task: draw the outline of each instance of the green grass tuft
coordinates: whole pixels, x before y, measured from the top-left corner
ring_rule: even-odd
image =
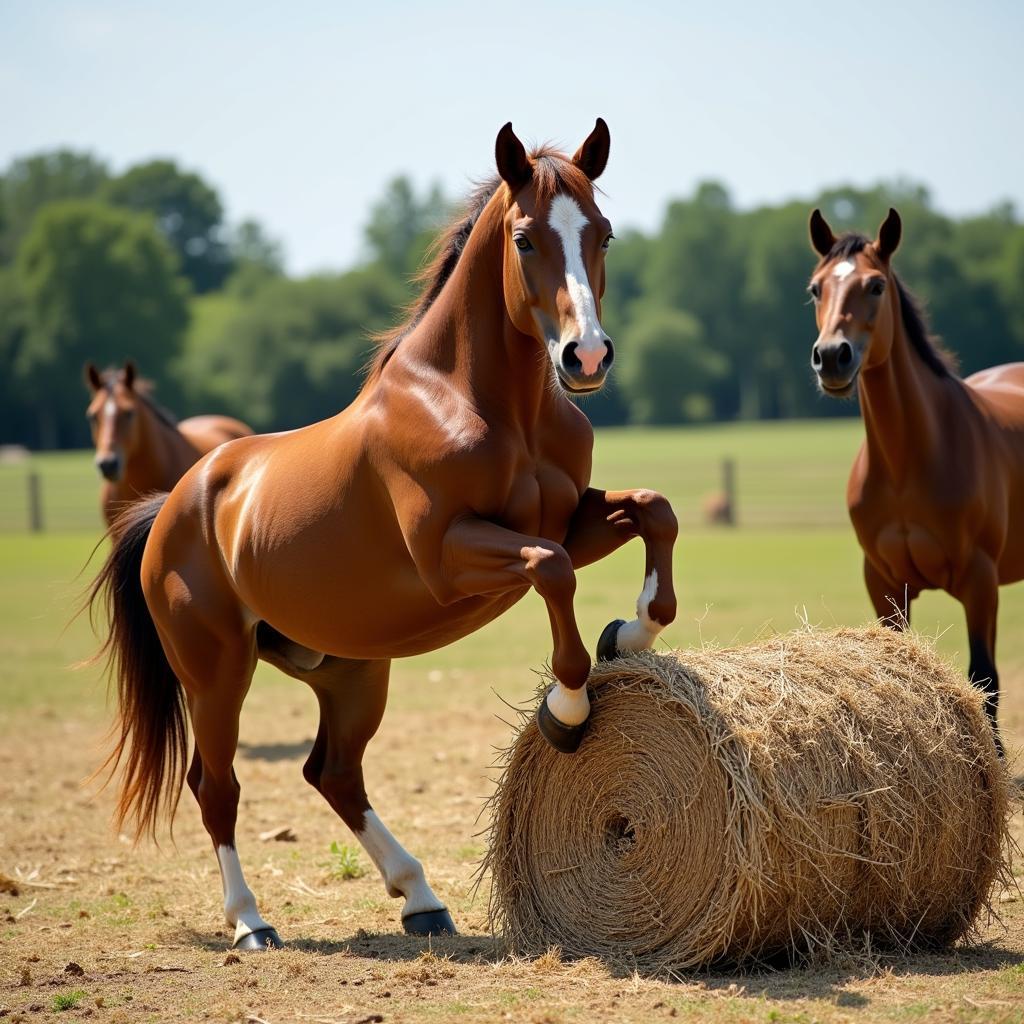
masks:
[[[329,877],[338,880],[348,880],[362,877],[366,872],[360,862],[358,852],[355,848],[333,841],[330,847],[330,858],[325,864]]]
[[[74,990],[66,993],[60,993],[54,996],[52,1003],[52,1009],[56,1012],[66,1011],[77,1007],[86,994],[83,990]]]

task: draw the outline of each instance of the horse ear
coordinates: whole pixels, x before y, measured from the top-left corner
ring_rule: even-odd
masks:
[[[137,368],[135,362],[130,359],[126,359],[123,369],[123,384],[129,390],[131,390],[137,377]]]
[[[902,224],[900,216],[894,208],[890,208],[887,217],[880,227],[874,246],[881,260],[888,261],[897,249],[900,243],[902,232]]]
[[[573,157],[573,163],[583,171],[591,181],[596,180],[604,171],[608,160],[610,148],[610,135],[608,127],[603,118],[598,117],[593,130],[587,138],[581,145]]]
[[[499,174],[509,187],[513,194],[529,182],[534,172],[523,145],[513,131],[511,122],[507,122],[499,132],[495,146],[495,156]]]
[[[815,208],[811,215],[809,225],[811,242],[816,252],[822,257],[827,256],[832,249],[836,241],[835,237],[830,227],[819,209]]]
[[[91,391],[96,392],[103,386],[101,376],[96,366],[93,362],[89,361],[84,365],[83,372],[84,381]]]

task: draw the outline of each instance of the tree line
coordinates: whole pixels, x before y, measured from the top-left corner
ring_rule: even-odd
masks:
[[[88,444],[80,370],[86,360],[116,364],[131,356],[157,384],[159,399],[182,416],[212,410],[237,415],[261,430],[287,429],[334,414],[354,398],[375,332],[391,326],[417,290],[414,278],[432,239],[457,208],[435,187],[419,193],[405,177],[390,181],[366,217],[364,258],[350,271],[299,278],[285,276],[280,246],[254,221],[227,225],[218,191],[198,175],[165,160],[148,161],[116,174],[91,154],[62,150],[14,160],[0,179],[0,442],[51,448]],[[808,209],[820,205],[834,228],[873,231],[891,204],[904,215],[904,242],[895,263],[904,280],[927,304],[935,330],[959,356],[963,372],[1024,357],[1024,227],[1009,203],[971,217],[952,218],[936,210],[925,187],[913,183],[831,189],[806,200],[740,211],[723,185],[709,181],[667,207],[661,227],[650,233],[621,229],[608,258],[603,323],[616,343],[618,359],[610,387],[583,406],[597,424],[649,424],[853,414],[856,406],[819,400],[810,378],[809,351],[816,332],[805,289],[814,259],[807,245]]]

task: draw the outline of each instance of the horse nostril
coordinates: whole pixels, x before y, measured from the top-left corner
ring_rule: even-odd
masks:
[[[839,348],[837,356],[837,364],[840,369],[845,369],[849,367],[853,359],[853,350],[849,342],[843,341]]]
[[[561,360],[563,368],[568,372],[573,374],[581,372],[583,368],[582,363],[576,353],[578,346],[577,342],[570,342],[564,349],[562,353]]]
[[[605,340],[606,353],[601,363],[602,369],[607,371],[611,366],[614,360],[614,347],[610,338]]]
[[[816,370],[820,370],[822,366],[822,358],[819,346],[815,344],[812,349],[812,367]]]

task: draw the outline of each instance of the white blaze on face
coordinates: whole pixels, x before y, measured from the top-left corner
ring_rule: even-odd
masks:
[[[566,287],[575,312],[577,336],[560,338],[557,348],[573,341],[577,342],[576,354],[586,375],[596,374],[606,354],[606,337],[597,315],[596,304],[583,260],[582,249],[582,233],[588,222],[576,201],[568,195],[560,194],[551,203],[548,222],[561,241],[565,259]],[[552,343],[549,348],[556,348]]]
[[[390,832],[373,810],[365,812],[364,829],[354,834],[382,874],[388,894],[393,897],[404,896],[406,900],[402,913],[403,918],[418,913],[445,909],[444,903],[437,898],[426,881],[422,866],[419,861],[407,852]]]
[[[833,275],[837,280],[842,281],[855,271],[855,264],[848,260],[844,260],[836,265],[833,270]]]

